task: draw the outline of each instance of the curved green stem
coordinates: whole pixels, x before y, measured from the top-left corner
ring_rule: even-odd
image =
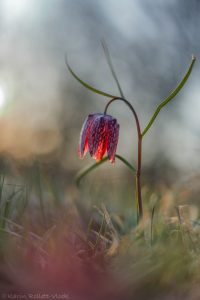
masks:
[[[160,111],[163,107],[175,97],[182,88],[186,82],[190,75],[193,68],[193,66],[195,62],[196,59],[193,55],[192,57],[192,61],[185,75],[181,81],[178,85],[170,94],[166,99],[159,104],[153,115],[145,129],[143,130],[142,135],[142,139],[144,135],[145,135],[152,125]]]
[[[104,114],[106,114],[108,108],[111,103],[117,100],[121,100],[122,101],[129,107],[132,112],[136,123],[138,138],[138,154],[137,163],[136,182],[136,193],[138,210],[139,216],[139,220],[141,220],[143,216],[143,207],[141,191],[141,171],[142,153],[142,138],[140,124],[137,114],[134,108],[130,102],[125,99],[121,97],[116,97],[112,99],[107,103],[107,104],[104,111]]]

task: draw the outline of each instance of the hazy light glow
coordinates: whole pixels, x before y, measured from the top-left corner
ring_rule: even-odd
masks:
[[[5,103],[6,98],[5,100],[5,94],[1,86],[0,87],[0,108],[3,107],[3,106]]]
[[[30,1],[28,0],[4,0],[3,3],[4,11],[9,19],[11,19],[13,17],[17,17],[21,15],[26,12],[30,5]]]

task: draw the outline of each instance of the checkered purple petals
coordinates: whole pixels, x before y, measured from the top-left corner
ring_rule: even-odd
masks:
[[[79,144],[79,155],[81,159],[88,151],[88,149],[91,156],[98,161],[102,159],[107,149],[107,151],[109,160],[113,163],[115,160],[116,149],[117,147],[119,135],[119,125],[116,119],[109,115],[101,114],[90,114],[86,119],[83,125],[81,132]]]

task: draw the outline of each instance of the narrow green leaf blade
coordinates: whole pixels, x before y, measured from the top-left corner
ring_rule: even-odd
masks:
[[[118,78],[114,69],[110,54],[108,47],[104,39],[103,39],[101,43],[102,43],[102,47],[107,61],[109,67],[112,75],[116,83],[120,94],[122,98],[126,98],[125,97],[120,84]]]
[[[81,180],[89,173],[101,165],[105,162],[108,161],[108,156],[106,156],[99,162],[95,163],[90,166],[85,168],[78,173],[76,177],[76,183],[78,187],[79,185]],[[121,156],[117,154],[116,153],[116,158],[117,158],[123,162],[135,175],[136,171],[136,170],[133,165],[129,163],[126,159]]]
[[[134,173],[136,173],[136,170],[134,166],[130,163],[123,157],[117,154],[116,153],[116,157],[120,160]]]
[[[167,104],[175,97],[185,84],[191,73],[196,59],[193,55],[192,57],[192,60],[190,65],[185,75],[181,81],[177,86],[170,94],[170,95],[159,104],[154,113],[148,124],[145,128],[142,133],[142,137],[145,135],[150,128],[154,122],[161,109]]]
[[[95,88],[82,80],[72,69],[69,64],[67,60],[67,58],[65,59],[66,65],[67,67],[72,76],[80,83],[85,87],[90,90],[97,94],[99,94],[103,96],[111,98],[115,98],[116,96],[102,91]]]

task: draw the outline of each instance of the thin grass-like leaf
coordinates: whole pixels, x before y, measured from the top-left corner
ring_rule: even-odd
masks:
[[[12,231],[8,229],[2,228],[0,228],[0,234],[1,232],[15,237],[19,239],[24,240],[28,242],[30,241],[29,238],[22,235],[16,232]],[[46,256],[49,256],[48,252],[44,249],[38,246],[37,243],[32,243],[32,247],[33,246],[42,254]]]
[[[107,238],[102,234],[98,234],[100,233],[94,230],[91,230],[93,234],[97,237],[98,236],[100,236],[100,239],[103,241],[107,244],[112,244],[112,241]]]
[[[1,232],[11,235],[20,239],[22,238],[21,235],[8,229],[2,228],[0,228],[0,232]]]
[[[56,225],[54,225],[48,229],[44,234],[40,243],[40,247],[44,247],[44,246],[52,236],[54,231],[55,231],[56,227]]]
[[[5,177],[6,176],[2,175],[0,177],[0,204],[2,201],[2,196],[3,192],[4,182]]]
[[[97,234],[97,238],[94,246],[94,250],[96,250],[99,244],[103,230],[103,229],[105,222],[105,215],[103,215],[103,216],[100,228],[98,233]]]
[[[99,94],[103,96],[111,98],[114,98],[117,97],[111,94],[107,93],[95,88],[89,84],[83,81],[72,69],[69,64],[67,60],[67,56],[65,59],[65,61],[66,65],[69,71],[74,78],[85,87],[90,90],[97,94]]]
[[[4,206],[4,210],[3,215],[4,219],[2,219],[1,226],[1,228],[5,228],[6,223],[5,219],[8,217],[10,210],[11,201],[7,200],[6,199]]]
[[[6,220],[8,217],[11,210],[11,206],[14,198],[20,191],[21,193],[21,189],[20,189],[16,191],[13,191],[9,197],[4,201],[3,209],[2,210],[2,214],[0,218],[1,219],[0,226],[1,228],[5,228],[6,224]]]
[[[22,193],[20,201],[18,201],[19,205],[17,205],[18,209],[18,214],[20,219],[22,218],[23,214],[24,214],[28,204],[29,200],[29,188],[27,184],[26,184],[23,189],[23,193]]]
[[[154,113],[148,124],[142,133],[142,137],[145,135],[152,125],[160,111],[160,110],[174,98],[182,88],[186,82],[190,75],[192,71],[194,64],[196,60],[196,59],[193,55],[192,57],[192,61],[185,75],[181,81],[175,89],[171,92],[169,96],[160,103]]]
[[[111,231],[115,238],[119,241],[119,236],[117,230],[115,228],[111,219],[111,217],[105,205],[105,204],[102,203],[101,205],[103,213],[105,217],[106,225],[107,223],[108,227]]]
[[[155,205],[152,210],[151,219],[151,247],[153,243],[153,222],[155,211]]]
[[[93,220],[93,219],[91,216],[87,227],[86,238],[87,241],[89,238],[90,231],[92,230]]]
[[[21,232],[25,232],[26,230],[23,226],[18,224],[11,220],[7,218],[2,217],[0,218],[5,219],[6,222],[16,229]],[[31,237],[39,240],[42,240],[42,238],[38,235],[30,231],[28,232]]]
[[[40,207],[42,220],[45,228],[47,228],[47,224],[45,211],[44,204],[44,200],[42,186],[42,174],[41,167],[39,161],[35,163],[35,180],[34,178],[36,185],[37,191]]]
[[[99,162],[95,163],[92,165],[88,167],[87,167],[80,171],[76,177],[76,183],[78,187],[79,185],[81,180],[89,173],[101,165],[109,159],[108,156],[106,156]],[[120,160],[135,174],[136,172],[136,170],[133,165],[129,163],[126,159],[121,156],[117,154],[114,156]]]
[[[183,222],[179,208],[179,206],[176,206],[175,208],[178,218],[179,222],[179,226],[182,242],[184,247],[187,248],[187,246],[185,240],[183,228]]]
[[[122,98],[126,98],[125,97],[120,84],[118,78],[114,69],[110,54],[108,47],[104,39],[103,38],[102,42],[101,42],[104,53],[109,67],[112,75],[116,83],[120,94]]]

